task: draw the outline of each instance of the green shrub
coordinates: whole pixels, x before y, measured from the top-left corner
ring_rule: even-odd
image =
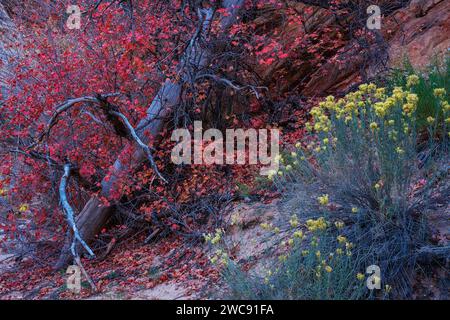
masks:
[[[425,240],[424,210],[430,202],[429,192],[437,173],[431,165],[438,155],[448,156],[448,122],[450,110],[445,89],[431,86],[429,90],[434,94],[434,105],[429,108],[443,117],[427,116],[427,128],[432,138],[438,128],[444,132],[438,149],[434,139],[427,140],[427,156],[419,155],[417,151],[417,118],[420,95],[415,92],[420,76],[410,76],[407,80],[407,90],[396,86],[389,95],[385,88],[377,88],[374,84],[362,85],[359,90],[339,100],[329,97],[311,112],[314,118],[314,125],[308,127],[312,133],[305,149],[301,148],[289,159],[285,159],[284,168],[275,180],[277,185],[292,184],[297,195],[304,193],[312,197],[320,190],[329,195],[334,207],[340,208],[329,214],[348,222],[348,235],[361,251],[360,256],[366,257],[359,268],[363,269],[368,265],[378,265],[384,273],[383,280],[387,285],[395,284],[396,293],[401,296],[410,294],[410,275],[415,263],[415,251]],[[303,206],[303,211],[315,212],[316,208]]]
[[[302,244],[290,241],[293,246],[285,255],[285,260],[278,263],[272,277],[265,281],[259,276],[241,271],[238,266],[231,262],[224,264],[224,275],[234,298],[258,299],[275,298],[304,299],[350,299],[368,297],[382,297],[392,290],[395,297],[408,297],[411,293],[411,276],[415,266],[418,250],[426,243],[426,228],[424,211],[430,203],[431,186],[447,172],[437,170],[435,159],[443,156],[445,162],[448,157],[448,123],[450,110],[445,88],[440,88],[431,81],[427,96],[430,91],[434,98],[428,102],[427,108],[433,115],[426,116],[426,126],[430,137],[434,137],[438,129],[444,133],[438,143],[433,139],[428,139],[425,147],[419,154],[417,146],[418,121],[421,117],[419,107],[424,98],[420,86],[421,77],[413,75],[406,79],[406,88],[396,87],[390,90],[371,84],[361,85],[359,89],[338,100],[331,96],[310,111],[315,121],[307,127],[311,134],[296,145],[296,149],[287,156],[279,157],[281,171],[271,173],[269,178],[285,197],[285,211],[297,221],[296,232],[305,232],[306,238],[313,239]],[[311,222],[326,218],[326,234],[322,235],[318,244],[321,252],[327,255],[336,251],[336,239],[346,238],[345,242],[355,244],[350,256],[331,267],[330,277],[315,277],[314,273],[317,263],[313,256],[302,257],[301,253],[309,246],[316,235],[310,227]],[[370,264],[380,266],[382,287],[388,290],[367,292],[355,282],[355,272],[363,273]]]
[[[358,299],[367,295],[364,275],[356,271],[358,265],[352,251],[353,244],[347,242],[343,236],[335,239],[327,230],[320,230],[313,233],[310,238],[305,237],[298,231],[293,232],[292,237],[281,244],[277,261],[262,274],[250,274],[241,270],[237,264],[229,259],[223,267],[223,277],[229,288],[231,298],[236,299],[259,299],[263,300],[272,299],[309,299]]]
[[[438,105],[438,98],[433,94],[434,88],[444,88],[446,91],[445,100],[448,101],[450,92],[450,57],[448,57],[442,62],[436,59],[426,71],[422,73],[415,70],[409,61],[406,58],[402,69],[394,69],[387,78],[387,88],[392,89],[397,86],[405,87],[407,86],[408,78],[412,75],[417,75],[419,79],[413,87],[414,91],[419,97],[416,115],[418,129],[426,129],[427,125],[427,118],[431,116],[441,121],[443,118],[443,114],[440,109],[436,109],[436,105]]]

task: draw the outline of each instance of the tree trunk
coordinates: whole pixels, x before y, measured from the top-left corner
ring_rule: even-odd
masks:
[[[192,81],[196,71],[207,65],[209,58],[209,53],[199,45],[199,38],[207,33],[211,23],[213,12],[212,8],[201,10],[201,22],[182,58],[179,71],[181,81],[176,83],[167,80],[160,90],[148,109],[146,117],[139,122],[136,130],[139,136],[144,143],[148,143],[147,133],[151,136],[155,136],[161,131],[164,121],[164,119],[179,102],[182,86],[182,81]],[[96,196],[90,199],[76,219],[78,229],[83,239],[89,243],[102,228],[110,216],[113,210],[112,206],[104,206]],[[116,182],[122,173],[140,164],[146,157],[145,153],[142,149],[134,147],[135,150],[131,161],[125,164],[118,159],[114,164],[113,168],[110,173],[110,178],[102,180],[102,188],[101,195],[108,198]],[[245,0],[222,0],[222,7],[228,10],[229,15],[224,16],[221,20],[221,26],[224,31],[235,22],[238,13]],[[70,251],[70,238],[63,249],[55,268],[58,269],[65,267],[71,260]]]

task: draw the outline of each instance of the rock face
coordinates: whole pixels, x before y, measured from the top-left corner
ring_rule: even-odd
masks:
[[[432,59],[434,55],[441,56],[447,52],[450,47],[450,1],[442,0],[413,0],[408,8],[402,9],[395,13],[388,23],[387,28],[392,28],[397,30],[389,40],[389,53],[391,65],[398,65],[404,56],[408,57],[412,65],[417,68],[424,68]]]
[[[321,65],[316,66],[307,61],[294,65],[287,59],[282,59],[275,64],[267,68],[260,73],[267,84],[278,83],[280,79],[287,79],[287,83],[278,88],[278,92],[286,92],[294,87],[300,88],[299,93],[305,97],[322,96],[348,91],[355,84],[378,75],[380,71],[389,67],[400,67],[406,56],[415,68],[423,69],[437,56],[441,58],[447,53],[450,46],[450,1],[444,0],[412,0],[409,4],[399,9],[395,9],[382,18],[382,23],[376,44],[371,44],[362,52],[358,47],[361,42],[351,37],[340,47],[335,48],[342,52],[340,64],[330,60]],[[313,7],[306,19],[306,28],[311,32],[318,32],[329,26],[336,28],[338,23],[326,8]],[[299,32],[305,31],[303,26],[289,26],[283,31],[285,38],[285,42],[289,42]],[[299,3],[295,7],[297,12],[302,12],[310,6]],[[268,18],[259,18],[255,22],[268,24]],[[277,15],[273,15],[271,19],[275,20]],[[382,4],[388,2],[378,1]]]

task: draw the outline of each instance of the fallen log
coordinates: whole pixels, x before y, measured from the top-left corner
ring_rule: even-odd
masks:
[[[179,103],[183,82],[195,81],[196,72],[206,66],[209,60],[209,53],[200,45],[200,41],[209,31],[214,13],[213,8],[198,9],[199,25],[182,57],[178,72],[180,80],[175,83],[168,79],[161,88],[149,107],[145,118],[140,121],[135,131],[139,138],[144,144],[148,144],[150,136],[157,136],[163,126],[165,118]],[[113,211],[113,205],[104,205],[98,197],[92,197],[78,216],[76,222],[78,229],[83,239],[89,243],[104,226]],[[108,198],[111,194],[115,183],[123,173],[139,165],[146,157],[146,152],[141,148],[137,148],[133,145],[134,151],[131,161],[123,163],[120,156],[115,162],[109,174],[107,179],[103,179],[102,184],[101,196]],[[225,31],[235,22],[239,11],[245,0],[222,0],[222,8],[227,10],[227,14],[219,18],[221,29]],[[67,239],[55,268],[59,269],[65,267],[70,261],[69,241]]]

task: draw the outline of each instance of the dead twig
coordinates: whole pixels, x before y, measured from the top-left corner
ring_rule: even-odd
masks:
[[[67,220],[73,232],[73,239],[71,247],[71,252],[74,258],[75,263],[78,265],[81,271],[89,283],[93,291],[96,292],[97,288],[95,284],[82,265],[81,260],[76,250],[76,241],[80,242],[80,244],[84,247],[91,257],[95,257],[95,255],[91,249],[87,244],[82,238],[76,225],[74,217],[74,212],[67,199],[66,190],[67,184],[70,177],[70,173],[71,167],[69,163],[64,166],[64,173],[61,179],[60,188],[59,186],[60,199],[64,212],[65,210]]]

